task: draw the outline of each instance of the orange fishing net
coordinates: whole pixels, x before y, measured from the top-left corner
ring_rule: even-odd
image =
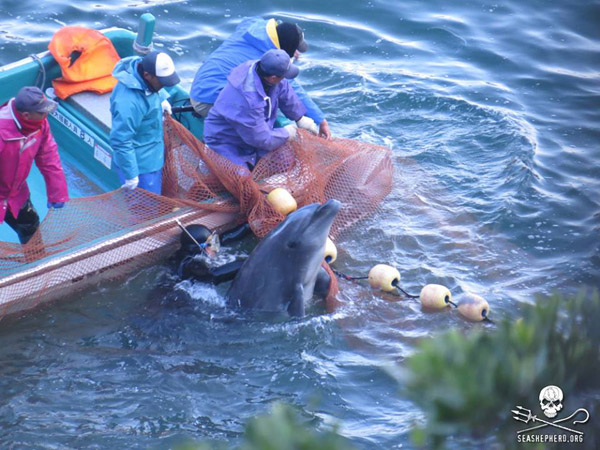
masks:
[[[177,201],[156,195],[140,189],[129,191],[120,189],[100,196],[73,199],[61,209],[49,211],[36,233],[27,244],[0,243],[0,317],[16,312],[33,308],[39,303],[62,298],[76,290],[109,278],[115,278],[131,273],[143,266],[155,263],[167,256],[178,240],[179,230],[176,219],[184,225],[191,223],[202,223],[210,228],[218,229],[236,217],[230,214],[213,212],[191,207]]]
[[[240,214],[258,237],[263,237],[286,217],[270,206],[266,194],[276,188],[283,188],[290,192],[297,202],[299,208],[307,204],[334,199],[341,201],[343,205],[332,225],[330,235],[333,240],[343,231],[375,211],[380,203],[390,192],[393,180],[393,168],[389,150],[383,147],[346,139],[325,140],[303,130],[298,130],[297,139],[287,143],[260,159],[252,171],[231,162],[226,158],[216,153],[194,137],[183,125],[169,117],[165,122],[166,163],[163,173],[163,195],[179,199],[188,203],[203,202],[201,207],[215,211],[226,211]],[[333,309],[338,288],[337,279],[327,265],[323,263],[332,280],[327,298],[328,309]]]
[[[286,188],[294,197],[300,206],[334,198],[344,203],[331,228],[332,240],[358,221],[373,213],[383,199],[391,191],[393,174],[390,151],[386,148],[345,139],[324,140],[300,129],[297,139],[281,147],[260,160],[252,172],[235,164],[215,153],[198,140],[182,125],[170,117],[166,117],[164,124],[165,136],[165,165],[163,173],[163,196],[158,196],[143,190],[127,191],[120,189],[100,196],[72,199],[63,209],[50,211],[28,245],[0,243],[0,316],[35,307],[38,303],[58,299],[70,292],[108,278],[123,276],[143,266],[155,263],[174,250],[180,232],[176,220],[183,224],[200,223],[220,232],[247,220],[256,235],[262,237],[285,218],[266,201],[266,194],[276,187]],[[330,300],[337,291],[337,284],[333,278]]]
[[[169,117],[165,122],[166,161],[163,176],[163,195],[189,202],[204,202],[201,207],[215,211],[237,212],[247,221],[256,235],[261,238],[285,218],[268,203],[265,194],[278,187],[286,189],[296,199],[299,208],[308,204],[335,198],[344,204],[331,227],[332,239],[361,219],[373,213],[392,187],[393,171],[389,149],[383,147],[346,139],[333,138],[329,141],[299,129],[297,138],[263,157],[251,172],[214,152],[197,139],[182,125]]]

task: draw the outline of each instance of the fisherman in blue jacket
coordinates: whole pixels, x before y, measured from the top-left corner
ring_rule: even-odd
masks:
[[[229,76],[227,84],[220,93],[204,122],[204,139],[207,146],[236,164],[252,169],[261,157],[279,147],[288,140],[296,137],[296,123],[300,127],[313,120],[305,116],[307,110],[287,80],[298,76],[299,68],[292,64],[286,51],[273,49],[266,52],[260,60],[247,61],[233,70]],[[278,107],[288,119],[296,122],[281,128],[274,128]],[[315,125],[313,133],[317,133]]]
[[[124,58],[117,63],[112,74],[118,81],[110,97],[110,109],[112,117],[112,126],[110,134],[110,143],[113,150],[113,164],[125,189],[142,188],[157,194],[161,193],[162,168],[164,164],[164,147],[162,117],[163,111],[170,113],[169,94],[162,88],[176,85],[180,81],[171,58],[165,53],[153,51],[142,57],[136,56]]]
[[[296,24],[285,22],[278,24],[275,19],[266,20],[260,17],[245,18],[237,27],[236,31],[221,44],[207,59],[198,70],[194,78],[191,89],[191,102],[198,114],[205,118],[216,100],[219,93],[226,83],[227,77],[232,69],[249,60],[257,60],[267,51],[273,49],[282,49],[292,58],[297,57],[299,52],[304,53],[308,48],[301,28]],[[290,84],[307,109],[306,116],[314,121],[318,127],[319,134],[328,139],[332,136],[327,122],[321,110],[298,83],[294,80]]]

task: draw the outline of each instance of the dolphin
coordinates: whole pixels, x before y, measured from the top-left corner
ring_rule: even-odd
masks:
[[[289,214],[286,219],[262,239],[244,263],[236,275],[226,295],[230,305],[250,310],[271,313],[286,313],[292,316],[304,316],[306,303],[311,300],[315,291],[315,283],[320,295],[329,285],[329,276],[321,266],[324,259],[325,245],[333,221],[342,204],[336,200],[330,200],[323,204],[314,203],[305,206]]]

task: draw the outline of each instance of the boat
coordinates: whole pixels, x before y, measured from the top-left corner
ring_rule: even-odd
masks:
[[[212,229],[226,230],[236,223],[237,216],[231,213],[213,212],[207,213],[183,207],[161,217],[137,223],[133,226],[94,238],[90,238],[87,244],[62,251],[28,262],[19,260],[20,249],[15,233],[5,224],[0,225],[0,241],[5,254],[13,256],[0,260],[0,317],[32,309],[40,304],[59,299],[66,294],[86,287],[108,277],[119,277],[168,255],[174,248],[180,231],[175,224],[176,220],[183,224],[202,223]],[[59,107],[48,117],[67,177],[72,203],[83,197],[100,196],[120,188],[119,179],[111,168],[112,152],[109,142],[111,119],[109,107],[110,93],[102,94],[83,92],[71,96],[64,100],[57,99]],[[60,67],[48,50],[10,64],[0,67],[0,104],[9,101],[22,86],[36,85],[52,96],[52,79],[62,76]],[[136,49],[150,47],[156,19],[150,14],[142,14],[138,33],[119,28],[100,30],[112,43],[121,58],[136,55]],[[34,165],[28,181],[34,205],[42,218],[47,215],[44,179]],[[192,116],[192,112],[180,112],[176,115],[197,137],[202,135],[202,122]],[[187,102],[190,96],[180,85],[169,88],[171,105],[176,106]],[[10,247],[16,249],[11,255]]]
[[[63,209],[46,212],[45,184],[35,167],[28,180],[34,205],[43,219],[40,229],[43,241],[34,255],[15,241],[14,232],[5,224],[0,225],[0,318],[32,309],[110,278],[124,277],[135,270],[163,259],[176,249],[181,226],[197,222],[221,233],[248,220],[257,235],[266,232],[282,219],[280,213],[272,213],[264,192],[283,186],[298,196],[299,204],[335,198],[348,204],[338,216],[340,222],[349,227],[374,210],[391,189],[393,171],[389,149],[342,139],[324,143],[301,133],[293,143],[277,150],[300,162],[284,177],[267,162],[258,170],[263,158],[250,177],[232,175],[231,164],[201,144],[202,123],[189,109],[189,94],[179,84],[168,89],[174,117],[164,119],[177,134],[177,145],[192,150],[192,160],[171,163],[170,176],[177,178],[178,188],[162,197],[137,189],[132,193],[123,190],[112,167],[112,150],[109,143],[111,120],[109,106],[110,93],[100,94],[85,92],[72,95],[65,100],[57,99],[59,106],[49,119],[67,177],[71,200]],[[61,69],[50,52],[46,51],[0,68],[0,104],[9,101],[22,86],[36,85],[52,97],[52,80],[61,76]],[[121,59],[151,49],[155,18],[147,12],[141,16],[137,33],[119,28],[100,30],[111,42]],[[212,174],[205,175],[207,168],[221,174],[229,173],[216,188]],[[210,177],[209,187],[201,181]],[[345,228],[337,225],[336,232]]]

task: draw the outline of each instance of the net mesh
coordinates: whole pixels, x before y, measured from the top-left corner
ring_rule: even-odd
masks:
[[[197,139],[180,123],[170,118],[165,122],[166,162],[163,177],[163,195],[187,202],[205,202],[202,207],[216,211],[237,212],[245,219],[258,237],[263,237],[285,218],[271,206],[265,194],[276,188],[283,188],[290,192],[300,206],[335,198],[344,204],[331,227],[331,236],[334,240],[341,233],[363,218],[373,213],[392,187],[393,171],[389,149],[383,147],[347,139],[334,138],[326,140],[299,129],[297,138],[263,157],[252,171],[233,163],[210,149]]]
[[[293,195],[299,206],[334,198],[344,203],[330,230],[333,241],[344,231],[363,218],[373,213],[392,187],[393,172],[390,151],[382,147],[346,139],[324,140],[300,129],[297,138],[261,159],[252,171],[234,164],[211,150],[193,136],[182,124],[167,116],[164,123],[165,141],[165,166],[163,170],[163,197],[138,189],[134,191],[118,190],[98,196],[73,199],[62,209],[50,211],[29,243],[25,245],[0,242],[0,318],[8,314],[33,308],[41,302],[57,299],[75,290],[108,278],[123,276],[143,266],[155,263],[174,250],[180,232],[176,220],[183,224],[199,223],[220,232],[246,221],[257,236],[263,237],[285,218],[267,202],[266,194],[276,187],[285,188]],[[332,302],[337,291],[336,278],[332,276],[328,305]]]

